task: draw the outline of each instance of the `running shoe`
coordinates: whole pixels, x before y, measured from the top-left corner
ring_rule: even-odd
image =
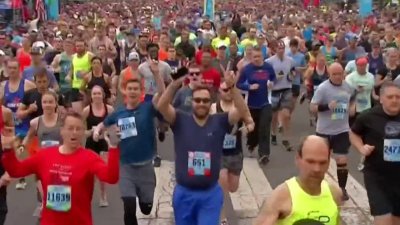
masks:
[[[104,208],[104,207],[108,207],[109,205],[108,201],[105,199],[100,199],[99,203],[99,207]]]
[[[161,166],[161,157],[158,155],[154,158],[153,163],[154,167],[158,168],[159,167]]]
[[[349,200],[349,196],[346,189],[344,188],[342,188],[342,194],[343,192],[342,200],[345,201]]]
[[[288,140],[284,140],[283,139],[282,144],[285,148],[286,150],[290,152],[291,150],[292,152],[292,148]]]
[[[258,164],[264,165],[268,164],[269,160],[269,156],[268,155],[264,155],[260,157],[258,161],[260,163]]]
[[[273,145],[277,145],[277,139],[276,135],[271,135],[271,144]]]
[[[221,225],[229,225],[228,220],[227,219],[223,219],[221,222]]]
[[[24,180],[20,180],[16,185],[16,190],[25,190],[27,185],[26,181]]]
[[[302,104],[303,104],[306,98],[306,94],[307,96],[306,92],[303,92],[300,97],[299,99],[299,103]]]

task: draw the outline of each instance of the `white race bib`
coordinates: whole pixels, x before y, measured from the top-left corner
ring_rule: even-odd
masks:
[[[41,147],[48,147],[55,146],[59,145],[59,141],[47,140],[41,142]]]
[[[391,162],[400,162],[400,139],[384,139],[384,143],[383,154],[384,161]]]
[[[235,149],[236,147],[236,141],[237,139],[235,135],[227,134],[225,134],[225,136],[223,144],[223,149]]]
[[[119,119],[117,124],[120,129],[121,135],[121,139],[125,139],[131,137],[137,136],[138,134],[135,119],[135,117],[129,117],[127,118]]]

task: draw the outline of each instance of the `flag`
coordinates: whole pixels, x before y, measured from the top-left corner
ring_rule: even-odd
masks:
[[[206,15],[211,19],[209,20],[214,20],[215,3],[215,0],[204,0],[204,15]]]
[[[47,19],[47,10],[46,12],[45,6],[43,0],[36,0],[36,4],[35,9],[37,14],[37,18],[38,18],[42,21],[46,21]]]
[[[373,6],[373,1],[371,0],[359,0],[359,13],[362,18],[364,18],[372,14]]]

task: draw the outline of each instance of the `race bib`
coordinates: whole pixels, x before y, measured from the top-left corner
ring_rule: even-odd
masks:
[[[364,98],[358,98],[356,101],[356,107],[357,111],[363,111],[368,108],[368,103],[369,103],[368,99]]]
[[[135,117],[129,117],[127,118],[119,119],[118,122],[118,126],[120,129],[121,135],[121,139],[125,139],[130,137],[137,136],[138,134],[135,119]]]
[[[71,208],[71,187],[67,185],[49,185],[47,188],[47,197],[46,206],[47,208],[55,211],[64,212],[68,212]]]
[[[337,105],[335,109],[333,110],[331,118],[333,120],[341,120],[345,119],[347,115],[347,111],[348,109],[347,104],[343,103],[337,103]]]
[[[384,146],[383,153],[384,161],[391,162],[400,162],[400,139],[384,139]]]
[[[223,149],[235,149],[236,147],[236,135],[226,134],[225,135],[225,136],[223,144]]]
[[[83,72],[81,71],[77,71],[76,73],[76,77],[79,79],[83,79]]]
[[[210,176],[211,174],[211,154],[207,152],[189,152],[188,155],[188,170],[189,176]]]
[[[59,145],[59,141],[47,140],[41,142],[41,147],[48,147],[55,146]]]

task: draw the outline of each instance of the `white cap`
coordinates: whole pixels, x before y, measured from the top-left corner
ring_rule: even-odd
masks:
[[[36,41],[38,42],[34,42],[32,46],[33,47],[35,47],[45,49],[46,47],[45,43],[41,41]]]
[[[137,60],[141,59],[140,58],[138,53],[136,52],[130,52],[128,56],[128,61]]]

